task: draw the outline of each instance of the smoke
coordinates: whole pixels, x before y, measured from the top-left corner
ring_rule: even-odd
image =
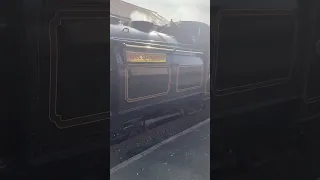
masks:
[[[170,14],[172,20],[173,18],[175,21],[180,20],[198,21],[210,24],[210,11],[208,11],[208,13],[205,12],[203,7],[194,5],[195,6],[180,6],[174,11]]]
[[[196,21],[204,22],[205,23],[210,24],[210,0],[196,0],[198,1],[190,0],[137,0],[123,0],[125,1],[136,5],[142,7],[152,10],[156,12],[160,15],[164,17],[169,20],[172,19],[175,21],[183,20]],[[139,18],[144,18],[148,20],[148,18],[143,16],[139,16]]]
[[[141,12],[135,11],[133,11],[130,15],[131,20],[134,21],[145,21],[152,22],[152,19],[148,16],[145,14]]]

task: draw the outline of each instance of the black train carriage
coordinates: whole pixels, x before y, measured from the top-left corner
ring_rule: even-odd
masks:
[[[211,92],[212,105],[211,117],[218,117],[213,122],[212,133],[223,138],[217,138],[215,142],[227,143],[227,137],[232,137],[228,148],[241,146],[249,139],[258,141],[262,140],[262,134],[266,137],[273,137],[274,143],[279,139],[279,135],[291,136],[295,132],[309,123],[301,123],[319,116],[320,109],[319,92],[320,85],[318,80],[320,71],[319,56],[317,49],[319,45],[319,15],[320,5],[318,0],[275,0],[267,1],[245,0],[241,1],[233,0],[215,0],[210,3],[214,7],[211,12],[213,21],[211,25],[213,34],[211,46],[214,45],[214,53],[211,65],[211,78],[212,84]],[[241,115],[234,118],[222,118],[230,115]],[[241,112],[253,112],[247,116]],[[248,151],[243,149],[239,148],[239,152]],[[243,141],[238,141],[241,136]]]
[[[109,106],[110,88],[109,25],[109,2],[63,1],[22,0],[20,1],[6,1],[6,5],[0,7],[11,11],[1,11],[0,26],[1,37],[5,37],[6,41],[1,41],[4,51],[2,59],[11,59],[3,61],[2,71],[6,80],[2,87],[2,100],[8,100],[0,103],[9,111],[4,112],[1,120],[0,131],[1,135],[0,158],[0,167],[13,167],[13,165],[30,163],[35,164],[67,157],[88,151],[103,146],[109,147],[109,129],[110,110]]]
[[[215,114],[227,113],[240,107],[243,109],[250,109],[258,106],[256,105],[269,105],[280,102],[289,101],[293,99],[297,94],[295,86],[296,81],[295,74],[295,68],[297,57],[297,38],[298,28],[297,3],[291,0],[275,1],[271,1],[265,2],[248,0],[239,2],[231,0],[227,1],[218,1],[213,1],[213,18],[212,30],[213,28],[213,40],[212,44],[214,48],[213,62],[211,64],[212,90],[215,106]]]
[[[111,81],[111,121],[112,137],[115,138],[125,136],[130,132],[147,126],[156,122],[155,118],[159,120],[193,109],[200,109],[203,105],[203,100],[209,98],[207,89],[209,70],[209,57],[207,53],[209,48],[209,41],[203,42],[203,36],[209,37],[209,26],[205,24],[197,22],[183,22],[157,27],[151,23],[143,21],[131,21],[128,26],[120,25],[110,25]]]
[[[211,12],[213,14],[212,35],[213,56],[211,64],[211,88],[214,107],[213,115],[219,116],[226,113],[237,112],[263,107],[271,106],[277,104],[291,104],[288,102],[296,102],[296,109],[294,114],[299,118],[305,118],[319,113],[319,86],[317,78],[319,74],[318,68],[319,52],[319,37],[317,29],[319,21],[318,17],[320,5],[317,0],[282,0],[262,1],[246,0],[242,1],[228,0],[217,0],[210,4],[214,7]]]

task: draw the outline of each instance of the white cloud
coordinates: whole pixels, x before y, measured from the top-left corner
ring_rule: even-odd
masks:
[[[192,0],[123,0],[126,2],[155,11],[156,12],[160,15],[168,19],[168,20],[172,19],[175,21],[183,20],[198,21],[210,24],[210,0],[196,0],[198,1]]]

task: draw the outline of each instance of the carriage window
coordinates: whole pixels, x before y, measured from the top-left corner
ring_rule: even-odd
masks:
[[[156,97],[164,95],[168,93],[170,86],[170,68],[163,66],[134,66],[126,68],[126,95],[127,101],[137,101]],[[144,86],[146,88],[140,88]]]
[[[109,24],[107,19],[79,19],[75,20],[69,19],[67,20],[63,20],[58,29],[58,50],[59,50],[57,74],[57,113],[64,117],[62,118],[71,118],[105,112],[109,111],[109,69],[109,49],[108,45],[109,41],[109,36],[108,32]]]
[[[217,85],[219,89],[230,88],[255,83],[268,81],[288,77],[290,72],[293,59],[294,35],[295,20],[293,16],[289,15],[284,15],[261,14],[257,15],[222,15],[221,20],[219,23],[219,29],[218,62],[217,66],[218,70],[217,77]]]
[[[0,41],[1,54],[5,53],[5,50],[4,50],[8,44],[6,44],[6,40],[8,37],[6,33],[7,26],[6,19],[6,15],[4,13],[7,11],[4,11],[4,5],[6,4],[0,4],[0,35],[1,43]]]
[[[177,82],[177,92],[182,91],[195,89],[201,87],[202,83],[203,73],[203,67],[201,66],[192,66],[188,65],[186,66],[180,66],[178,67]]]
[[[173,61],[174,63],[178,64],[177,70],[176,81],[177,81],[176,86],[176,90],[177,92],[195,89],[197,89],[202,85],[204,68],[204,64],[203,59],[202,59],[198,57],[187,55],[176,55]]]

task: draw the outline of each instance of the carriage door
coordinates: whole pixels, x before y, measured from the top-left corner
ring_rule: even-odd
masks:
[[[307,39],[306,49],[305,54],[305,61],[308,61],[306,75],[305,87],[305,91],[304,95],[305,99],[308,104],[312,104],[318,102],[320,102],[320,85],[319,81],[320,73],[320,5],[319,1],[316,1],[316,7],[318,8],[309,11],[311,17],[309,22],[311,22],[308,26],[306,34],[308,36]]]
[[[49,25],[50,31],[50,45],[51,49],[50,58],[55,60],[50,61],[50,99],[50,119],[56,124],[58,128],[64,128],[104,120],[109,118],[109,96],[110,92],[109,75],[109,47],[108,20],[109,16],[108,11],[102,10],[90,10],[79,8],[80,9],[58,11],[52,20]]]

